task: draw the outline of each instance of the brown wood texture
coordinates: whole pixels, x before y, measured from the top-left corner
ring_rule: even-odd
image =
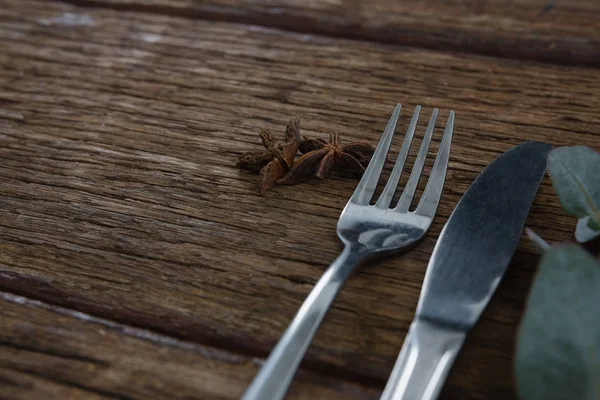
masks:
[[[194,343],[179,341],[150,332],[17,296],[0,292],[0,385],[2,398],[19,399],[79,398],[92,399],[229,399],[238,397],[245,387],[244,383],[257,372],[260,363],[251,358]],[[354,399],[375,399],[377,391],[300,371],[303,381],[289,393],[290,400],[307,398],[327,400],[335,398]]]
[[[72,3],[100,7],[110,7],[125,10],[136,10],[194,18],[232,21],[263,25],[299,32],[375,41],[386,43],[424,47],[444,51],[455,51],[574,65],[600,66],[600,3],[596,0],[427,0],[379,0],[371,1],[349,0],[261,0],[84,0],[68,0]]]
[[[304,135],[323,136],[335,129],[347,140],[377,141],[396,102],[406,105],[398,131],[405,128],[414,105],[424,105],[420,135],[433,106],[441,109],[437,140],[450,108],[457,112],[455,136],[444,196],[431,233],[415,250],[361,268],[343,289],[306,356],[303,367],[344,386],[352,380],[380,392],[393,364],[413,315],[427,261],[441,227],[463,192],[482,169],[503,151],[525,140],[540,140],[556,145],[587,144],[600,150],[599,122],[600,84],[598,69],[544,65],[299,34],[245,24],[198,20],[151,13],[74,6],[60,2],[4,0],[0,13],[0,286],[2,290],[206,346],[218,348],[247,359],[266,356],[320,275],[341,251],[334,226],[357,181],[338,177],[275,189],[263,198],[256,194],[257,176],[233,168],[239,153],[260,149],[257,132],[264,126],[281,135],[288,119],[299,114]],[[512,359],[514,336],[537,259],[533,246],[523,239],[502,285],[462,350],[443,393],[443,399],[512,399]],[[549,181],[545,179],[527,222],[548,241],[570,241],[576,221],[563,214]],[[232,390],[240,390],[250,382],[253,369],[247,366]],[[292,387],[302,396],[302,387],[311,387],[311,379],[300,373]],[[87,377],[73,373],[67,378],[84,386]],[[100,379],[95,390],[111,390],[110,382]],[[49,382],[39,393],[64,390]],[[48,364],[37,371],[41,381],[53,367]],[[214,368],[233,375],[229,365],[214,364]],[[155,375],[157,382],[176,385],[168,377]],[[215,388],[215,398],[236,398]],[[22,379],[17,369],[6,379]]]

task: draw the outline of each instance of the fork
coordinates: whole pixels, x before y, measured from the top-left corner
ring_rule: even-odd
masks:
[[[452,139],[454,120],[454,111],[450,110],[443,137],[429,178],[422,196],[415,210],[409,211],[419,182],[435,126],[438,110],[434,109],[408,181],[396,205],[391,209],[391,204],[404,168],[419,117],[421,106],[416,107],[392,172],[381,194],[375,204],[371,205],[392,141],[402,105],[397,104],[368,165],[358,185],[341,214],[337,226],[337,234],[344,246],[343,251],[322,276],[305,301],[249,387],[243,395],[241,400],[280,400],[284,398],[300,363],[318,328],[340,289],[356,267],[369,258],[408,250],[419,242],[426,234],[436,213],[445,179]]]

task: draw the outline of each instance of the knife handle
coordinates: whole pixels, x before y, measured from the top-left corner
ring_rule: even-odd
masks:
[[[428,322],[416,320],[411,325],[408,333],[395,365],[380,400],[433,400],[437,398],[445,381],[453,363],[464,341],[466,334],[462,332],[445,329]]]

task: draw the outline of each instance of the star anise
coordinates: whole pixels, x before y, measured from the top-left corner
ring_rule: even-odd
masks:
[[[328,142],[322,139],[309,139],[305,138],[299,145],[299,150],[303,154],[296,162],[290,171],[281,179],[276,183],[285,184],[292,184],[308,178],[313,175],[321,179],[325,178],[329,171],[335,166],[339,170],[349,172],[358,177],[362,176],[375,150],[371,145],[363,142],[354,142],[342,144],[338,133],[330,134]]]
[[[289,121],[287,125],[285,134],[282,142],[277,143],[274,137],[268,130],[262,129],[259,134],[266,151],[258,152],[250,152],[242,154],[238,159],[235,167],[249,171],[260,173],[259,182],[259,194],[263,195],[275,185],[279,179],[285,175],[292,168],[300,141],[300,129],[299,118],[297,117]]]

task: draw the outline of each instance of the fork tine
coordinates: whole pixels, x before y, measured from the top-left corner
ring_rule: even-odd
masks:
[[[388,123],[386,128],[362,177],[355,191],[349,201],[361,205],[368,205],[376,189],[378,181],[386,159],[392,140],[401,108],[401,104],[397,104]]]
[[[452,138],[454,121],[454,111],[451,109],[442,140],[433,168],[422,197],[414,213],[433,218],[436,212],[441,196],[442,189],[445,181],[446,172],[448,164]]]
[[[415,109],[409,126],[396,162],[386,185],[375,206],[383,209],[389,207],[392,199],[397,188],[398,183],[401,176],[406,159],[409,151],[416,127],[421,107],[419,104]]]
[[[408,211],[416,190],[420,178],[427,154],[433,133],[438,112],[436,107],[433,112],[417,157],[407,184],[403,191],[395,210],[399,212],[406,212]]]

